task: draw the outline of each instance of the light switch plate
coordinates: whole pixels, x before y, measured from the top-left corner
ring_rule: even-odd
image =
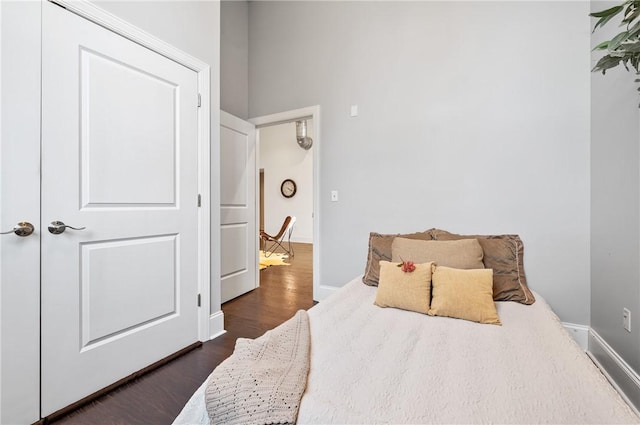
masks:
[[[631,323],[630,310],[626,308],[623,308],[623,328],[629,332],[631,332]]]

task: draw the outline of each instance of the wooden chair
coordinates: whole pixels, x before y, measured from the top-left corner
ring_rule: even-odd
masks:
[[[292,259],[294,256],[294,251],[291,242],[291,236],[296,219],[296,217],[287,216],[284,221],[278,234],[272,236],[263,231],[260,232],[261,243],[264,248],[265,254],[267,258],[279,247],[283,249]],[[271,246],[267,249],[267,246],[270,242]],[[284,245],[286,241],[288,250]]]

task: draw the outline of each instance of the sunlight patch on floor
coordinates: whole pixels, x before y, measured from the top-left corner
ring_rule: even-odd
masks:
[[[284,259],[288,258],[287,254],[276,253],[272,253],[260,251],[260,271],[270,266],[277,266],[282,265],[286,266],[291,265],[284,262]]]

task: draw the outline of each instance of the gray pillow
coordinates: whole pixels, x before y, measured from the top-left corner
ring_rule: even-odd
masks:
[[[523,265],[523,243],[518,235],[464,235],[454,234],[436,228],[432,232],[433,239],[438,241],[469,239],[477,239],[482,247],[484,254],[483,261],[486,267],[494,270],[493,283],[494,301],[513,301],[528,305],[535,303],[535,297],[528,287]]]
[[[417,264],[435,261],[436,265],[458,269],[484,269],[483,256],[483,250],[477,239],[466,239],[445,241],[429,240],[414,240],[400,237],[396,237],[392,243],[392,262],[411,261]]]
[[[433,228],[426,231],[409,234],[381,234],[373,232],[370,233],[367,260],[364,275],[362,279],[363,283],[370,286],[378,286],[380,271],[379,260],[391,261],[391,245],[394,239],[399,236],[411,239],[432,240],[431,232]]]

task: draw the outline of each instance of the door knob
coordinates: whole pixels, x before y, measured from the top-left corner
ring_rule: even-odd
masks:
[[[53,234],[60,234],[62,233],[68,228],[75,230],[83,230],[87,228],[85,227],[75,227],[68,225],[61,221],[53,221],[49,224],[48,228],[49,232]]]
[[[8,234],[13,233],[17,235],[18,236],[24,237],[28,236],[32,234],[34,230],[34,226],[31,223],[27,222],[20,222],[16,224],[12,230],[4,232],[0,232],[0,234]]]

